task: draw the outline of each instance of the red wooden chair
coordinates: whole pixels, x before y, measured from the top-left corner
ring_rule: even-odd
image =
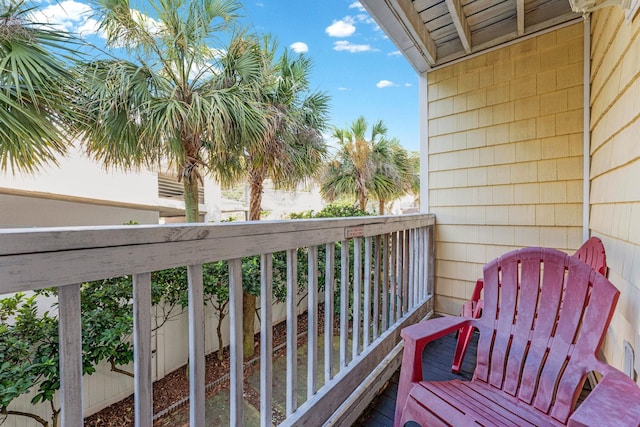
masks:
[[[573,256],[583,261],[588,264],[595,270],[606,277],[607,273],[606,256],[604,246],[601,240],[596,237],[590,237],[576,252]],[[452,366],[452,372],[459,373],[466,353],[466,350],[471,339],[474,331],[473,327],[468,326],[463,328],[459,331],[456,349]],[[483,286],[483,280],[478,278],[471,299],[463,304],[460,316],[478,318],[482,312],[483,304],[481,297]]]
[[[424,426],[466,426],[478,424],[488,426],[640,426],[640,389],[632,380],[616,369],[597,359],[596,355],[612,317],[620,293],[606,278],[578,259],[553,249],[529,248],[508,253],[486,265],[484,269],[484,308],[480,318],[445,317],[429,320],[403,329],[404,351],[399,384],[394,425],[399,426],[413,420]],[[475,327],[480,331],[475,372],[472,381],[427,382],[422,380],[422,353],[426,344],[467,325]],[[587,375],[591,371],[602,373],[603,378],[576,410],[576,402]]]

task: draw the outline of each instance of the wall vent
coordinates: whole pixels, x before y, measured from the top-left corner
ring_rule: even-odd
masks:
[[[173,176],[159,173],[158,176],[158,197],[176,200],[184,200],[183,191],[183,186],[182,182],[178,182],[177,178]],[[198,191],[198,203],[203,204],[204,202],[204,190],[200,184]]]

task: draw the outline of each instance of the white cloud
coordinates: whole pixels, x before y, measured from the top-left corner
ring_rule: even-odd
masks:
[[[76,31],[78,27],[82,27],[88,19],[88,15],[91,9],[87,4],[81,3],[74,0],[64,0],[64,1],[44,7],[44,8],[33,12],[33,18],[34,22],[45,24],[60,29],[67,31]]]
[[[328,35],[332,37],[346,37],[350,36],[355,32],[356,28],[353,24],[353,19],[349,17],[346,17],[340,20],[335,21],[329,26],[324,30]]]
[[[76,31],[79,35],[84,36],[88,35],[95,34],[103,38],[107,38],[103,31],[99,31],[99,22],[92,18],[88,18],[90,19],[86,19],[84,23],[77,27]]]
[[[357,9],[362,12],[365,12],[365,9],[359,1],[355,1],[349,5],[349,9],[353,9],[353,8]]]
[[[307,44],[303,42],[295,42],[290,45],[290,47],[294,52],[299,53],[304,53],[308,52],[309,49]]]
[[[371,46],[367,44],[353,44],[345,40],[344,40],[334,42],[334,50],[339,51],[347,51],[351,53],[363,52],[372,50]]]
[[[379,88],[384,88],[397,86],[396,84],[391,81],[387,80],[381,80],[375,85]]]
[[[139,10],[131,9],[130,12],[133,20],[139,24],[143,25],[148,32],[153,33],[158,33],[162,31],[162,23],[152,18]]]
[[[351,89],[344,87],[338,87],[338,91],[348,91]]]
[[[404,86],[407,87],[411,87],[414,86],[410,83],[405,83]]]
[[[398,50],[391,52],[387,55],[390,56],[400,56],[403,54]]]

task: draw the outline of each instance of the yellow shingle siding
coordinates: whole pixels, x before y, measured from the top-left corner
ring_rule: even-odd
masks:
[[[616,7],[609,7],[592,15],[591,82],[591,156],[590,227],[593,234],[601,237],[605,245],[609,269],[609,278],[622,293],[604,347],[605,358],[616,367],[622,367],[624,339],[635,348],[636,358],[640,351],[638,337],[640,330],[640,184],[640,112],[640,15],[630,24],[626,23],[622,11]]]
[[[496,256],[516,247],[543,245],[573,252],[581,243],[582,209],[583,38],[582,25],[574,25],[432,72],[428,74],[430,210],[437,215],[436,311],[457,315],[461,303],[470,296],[476,279],[482,272],[482,265]]]

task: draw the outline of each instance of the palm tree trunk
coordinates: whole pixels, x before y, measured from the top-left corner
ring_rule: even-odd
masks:
[[[261,205],[263,189],[263,185],[264,179],[262,173],[251,173],[249,179],[250,187],[249,216],[249,220],[260,220],[261,212]]]
[[[385,205],[385,201],[381,199],[380,201],[379,199],[379,215],[384,215]]]
[[[365,195],[361,195],[359,198],[359,206],[361,211],[365,211],[366,209],[366,197],[363,196]]]
[[[256,312],[256,296],[243,291],[243,344],[244,356],[249,357],[254,355],[255,314]],[[249,211],[249,220],[260,220],[262,195],[264,179],[265,174],[260,171],[251,171],[249,175],[250,192]]]
[[[192,222],[199,222],[200,218],[199,217],[198,178],[192,174],[190,177],[183,177],[184,198],[185,206],[185,222],[191,223]]]

